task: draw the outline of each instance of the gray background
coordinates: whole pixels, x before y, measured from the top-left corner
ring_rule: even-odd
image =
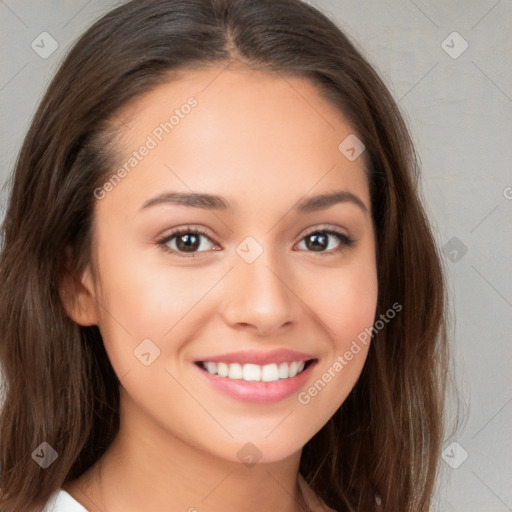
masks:
[[[392,0],[309,0],[339,24],[380,72],[402,109],[412,132],[422,164],[424,195],[438,241],[443,250],[452,301],[456,378],[462,403],[462,422],[454,434],[445,440],[440,488],[436,496],[436,511],[512,512],[512,452],[510,436],[512,429],[512,389],[509,371],[511,367],[512,297],[511,257],[512,253],[512,54],[512,0],[452,1]],[[24,135],[46,86],[70,44],[96,19],[121,2],[76,0],[30,2],[26,0],[0,0],[0,109],[2,133],[0,144],[0,186],[4,183],[13,166]],[[43,55],[51,49],[51,40],[42,32],[48,32],[59,46],[51,55]],[[456,409],[452,398],[450,409],[453,424]],[[2,216],[7,195],[4,187],[2,194]]]

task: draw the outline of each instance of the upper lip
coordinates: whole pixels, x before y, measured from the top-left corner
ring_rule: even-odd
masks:
[[[275,363],[278,364],[286,362],[301,361],[307,361],[315,358],[313,355],[301,352],[293,351],[285,349],[279,349],[270,351],[262,351],[254,350],[234,352],[211,356],[207,356],[194,362],[221,362],[230,363],[251,364],[263,365]]]

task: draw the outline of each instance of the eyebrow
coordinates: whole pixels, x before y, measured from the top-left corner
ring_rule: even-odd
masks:
[[[231,206],[227,200],[221,196],[203,193],[164,192],[146,201],[140,209],[143,210],[156,205],[165,204],[174,204],[196,208],[219,210],[225,211],[231,209]],[[368,209],[362,200],[356,195],[348,191],[340,190],[329,193],[304,198],[295,205],[294,210],[298,213],[302,214],[326,209],[336,204],[345,203],[356,204],[364,213],[368,213]]]

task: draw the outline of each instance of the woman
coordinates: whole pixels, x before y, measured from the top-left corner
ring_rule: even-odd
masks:
[[[20,152],[3,229],[3,251],[0,263],[2,356],[6,387],[1,419],[0,507],[3,511],[82,510],[248,510],[427,511],[431,505],[443,435],[444,390],[448,362],[444,282],[439,256],[419,197],[417,169],[410,137],[397,107],[381,79],[335,24],[314,8],[298,0],[145,0],[128,2],[105,15],[78,40],[59,69],[39,107]]]

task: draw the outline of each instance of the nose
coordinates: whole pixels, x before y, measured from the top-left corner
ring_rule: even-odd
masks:
[[[294,290],[298,285],[291,270],[277,265],[264,252],[257,260],[251,263],[241,260],[236,262],[225,285],[224,293],[225,297],[222,303],[221,312],[225,322],[232,327],[250,329],[259,335],[267,337],[274,336],[296,323],[301,312],[302,303]]]

